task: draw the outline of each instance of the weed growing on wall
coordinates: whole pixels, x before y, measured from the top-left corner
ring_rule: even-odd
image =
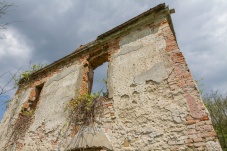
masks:
[[[78,97],[77,99],[70,100],[66,107],[66,110],[68,110],[70,115],[70,121],[74,123],[76,125],[88,125],[93,123],[96,122],[96,118],[102,116],[103,108],[103,101],[107,100],[108,98],[104,96],[100,96],[100,95],[101,92],[90,94],[87,93]]]
[[[30,68],[30,69],[25,71],[20,74],[19,78],[15,79],[15,84],[18,86],[19,85],[21,81],[26,82],[30,80],[30,75],[35,72],[45,67],[46,66],[48,65],[46,64],[33,64]]]
[[[32,118],[34,114],[34,110],[27,111],[22,109],[21,113],[20,113],[18,118],[14,126],[14,140],[16,140],[24,136],[32,121]]]

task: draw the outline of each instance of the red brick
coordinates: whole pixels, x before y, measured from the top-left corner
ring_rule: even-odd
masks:
[[[209,120],[209,117],[208,116],[204,116],[199,119],[202,121]]]
[[[191,121],[186,121],[185,124],[187,125],[191,125],[196,123],[196,121],[194,120],[189,120]]]
[[[24,109],[28,109],[29,107],[29,103],[27,102],[26,101],[23,105],[23,106]]]
[[[189,106],[190,112],[192,117],[200,119],[203,115],[203,114],[200,109],[199,109],[197,105],[194,97],[192,97],[189,93],[184,97],[186,97],[188,106]]]
[[[208,136],[217,136],[216,132],[208,132]]]
[[[196,142],[203,142],[203,139],[200,137],[196,138],[193,138],[193,141]]]
[[[185,142],[186,144],[194,142],[192,141],[194,140],[190,138],[190,139],[185,140]]]
[[[186,119],[187,121],[192,120],[194,119],[190,116],[187,116]]]
[[[207,131],[212,131],[213,129],[211,125],[205,125],[201,127],[203,128],[203,129]]]
[[[195,134],[190,134],[192,135],[188,135],[188,138],[194,139],[192,138],[197,138],[197,135]]]
[[[197,136],[200,137],[207,137],[208,135],[208,133],[198,133]]]
[[[217,136],[216,132],[207,132],[203,133],[198,133],[197,136],[200,137],[205,137],[212,136],[210,137],[214,136]]]
[[[33,88],[30,93],[29,99],[30,101],[34,101],[36,96],[36,90]]]
[[[108,103],[110,104],[105,104],[107,107],[112,106],[112,103]]]
[[[186,145],[190,147],[195,146],[191,143],[187,144]]]
[[[197,121],[196,126],[200,126],[205,125],[205,122],[203,121],[199,121],[201,122],[198,122]]]
[[[196,130],[193,129],[191,130],[186,131],[187,136],[188,135],[195,134],[197,133]]]
[[[199,143],[194,143],[194,146],[197,147],[205,146],[207,144],[203,142],[197,142]]]

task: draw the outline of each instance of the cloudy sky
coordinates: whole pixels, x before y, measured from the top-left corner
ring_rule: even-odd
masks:
[[[7,0],[7,2],[12,2],[17,6],[10,9],[4,19],[9,22],[16,21],[9,25],[7,30],[0,31],[0,66],[0,75],[9,71],[13,73],[22,67],[21,71],[28,69],[31,64],[47,63],[49,64],[70,53],[81,45],[96,39],[97,36],[157,5],[164,2],[171,8],[175,9],[176,13],[172,14],[172,18],[179,46],[185,57],[191,71],[195,79],[205,78],[202,82],[205,84],[205,93],[218,89],[221,92],[227,92],[227,38],[227,0],[214,0],[210,1],[204,0],[189,0],[185,1],[181,0],[66,0],[62,1],[58,0]],[[3,85],[7,82],[9,76],[0,77],[0,84]],[[0,98],[2,100],[9,98],[15,93],[13,91],[5,95]],[[4,110],[0,111],[0,120],[2,115]]]

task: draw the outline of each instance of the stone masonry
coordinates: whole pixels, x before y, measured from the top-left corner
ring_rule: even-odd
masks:
[[[192,151],[197,150],[220,151],[221,149],[214,130],[211,121],[208,111],[204,105],[197,87],[183,56],[178,47],[170,15],[172,11],[165,4],[161,4],[153,8],[97,37],[96,40],[80,47],[70,54],[38,71],[32,74],[28,80],[21,79],[20,85],[3,118],[0,125],[0,150],[3,151],[74,151],[80,150],[101,151],[109,150],[120,151],[139,151],[164,150],[168,151],[183,150]],[[69,113],[66,107],[70,101],[91,91],[92,81],[93,83],[93,70],[105,62],[108,62],[108,77],[107,82],[108,98],[103,99],[102,110],[102,115],[90,124],[82,125],[73,124]]]

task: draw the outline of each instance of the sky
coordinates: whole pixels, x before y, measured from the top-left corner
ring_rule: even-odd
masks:
[[[58,0],[22,0],[18,1],[14,0],[7,0],[8,3],[12,2],[16,6],[11,8],[4,17],[3,21],[14,22],[8,25],[8,30],[0,30],[0,75],[7,73],[6,75],[0,78],[0,85],[5,85],[9,78],[11,73],[15,73],[19,68],[21,72],[28,69],[33,64],[49,64],[57,60],[70,53],[80,46],[96,39],[97,36],[117,26],[151,8],[161,3],[166,3],[170,8],[174,8],[176,13],[171,15],[179,47],[183,53],[187,63],[194,78],[198,80],[204,78],[201,83],[204,83],[204,93],[208,93],[212,90],[219,90],[222,94],[227,92],[227,24],[227,0],[214,0],[210,1],[204,0],[189,0],[185,1],[181,0],[66,0],[62,1]],[[15,91],[12,91],[0,97],[0,101],[7,100],[12,97]],[[0,104],[0,120],[6,107]],[[102,68],[97,73],[99,77],[104,73]],[[105,70],[108,67],[104,66]]]

